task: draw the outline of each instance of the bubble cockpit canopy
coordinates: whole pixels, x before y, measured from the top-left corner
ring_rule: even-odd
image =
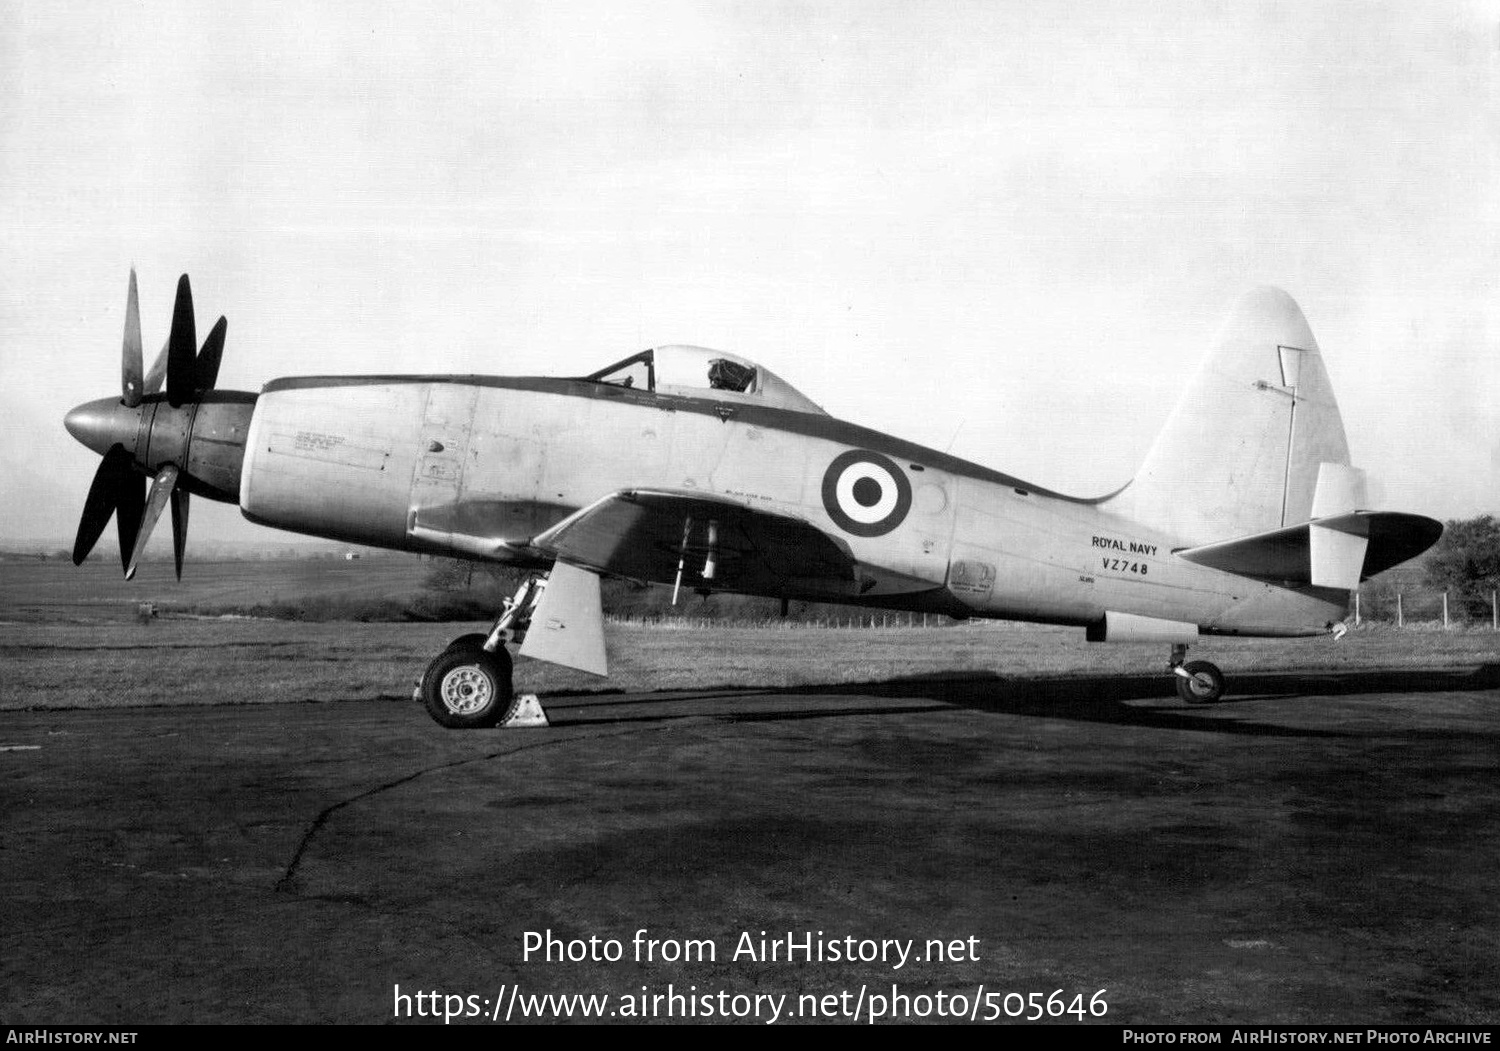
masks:
[[[825,414],[823,409],[774,373],[751,361],[725,352],[689,345],[670,345],[643,351],[587,376],[588,380],[667,395],[759,404],[801,412]]]

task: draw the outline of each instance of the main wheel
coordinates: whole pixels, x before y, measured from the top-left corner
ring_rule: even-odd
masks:
[[[1180,697],[1189,703],[1198,704],[1208,704],[1218,701],[1224,693],[1225,681],[1223,674],[1214,664],[1204,661],[1191,661],[1181,666],[1191,677],[1187,678],[1174,674],[1177,691]]]
[[[423,703],[434,720],[445,727],[462,729],[492,727],[501,719],[510,706],[513,696],[511,659],[504,649],[491,653],[477,647],[449,648],[432,661],[424,674],[421,689]]]

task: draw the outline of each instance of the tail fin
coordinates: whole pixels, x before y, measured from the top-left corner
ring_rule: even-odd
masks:
[[[1187,544],[1201,544],[1274,530],[1312,518],[1321,466],[1332,465],[1327,473],[1352,476],[1344,427],[1317,344],[1298,305],[1282,290],[1263,286],[1241,297],[1221,330],[1217,344],[1183,394],[1135,479],[1104,507],[1178,536]],[[1363,499],[1350,493],[1344,502]]]

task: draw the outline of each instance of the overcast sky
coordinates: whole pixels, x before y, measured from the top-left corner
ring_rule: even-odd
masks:
[[[1355,463],[1371,472],[1386,507],[1448,517],[1500,512],[1500,5],[1480,2],[1140,4],[1014,2],[598,4],[85,4],[2,0],[0,37],[0,536],[71,536],[98,458],[67,436],[60,419],[72,405],[116,392],[128,268],[138,266],[147,360],[167,335],[176,275],[192,274],[201,333],[222,312],[231,324],[219,386],[251,390],[282,374],[387,372],[580,374],[646,346],[689,341],[757,358],[835,414],[1066,491],[1097,495],[1129,479],[1234,298],[1259,283],[1285,287],[1306,312],[1339,396]],[[193,536],[276,537],[198,501]]]

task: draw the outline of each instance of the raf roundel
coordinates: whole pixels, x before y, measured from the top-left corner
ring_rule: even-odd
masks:
[[[848,533],[861,537],[881,536],[897,528],[905,518],[911,506],[912,494],[910,483],[900,467],[887,457],[875,452],[852,450],[837,456],[825,471],[822,486],[822,498],[825,509],[836,525]]]

